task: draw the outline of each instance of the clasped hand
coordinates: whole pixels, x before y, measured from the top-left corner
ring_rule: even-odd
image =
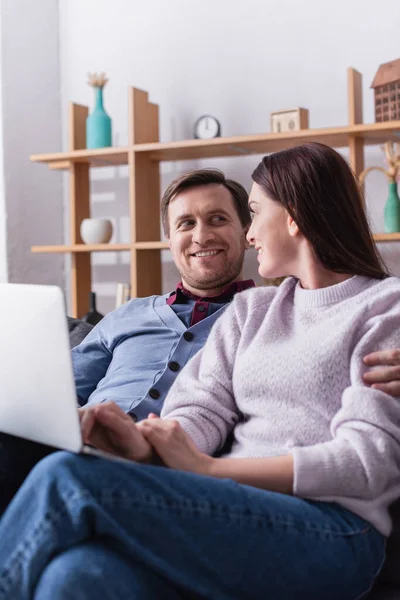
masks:
[[[133,461],[144,463],[163,464],[171,468],[206,474],[213,459],[199,451],[188,434],[184,431],[178,422],[171,420],[164,420],[153,414],[147,419],[137,424],[113,402],[108,401],[97,405],[79,409],[79,413],[82,435],[84,443]]]

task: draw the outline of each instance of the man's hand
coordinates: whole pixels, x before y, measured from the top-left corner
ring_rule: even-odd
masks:
[[[374,369],[369,371],[364,374],[363,379],[365,383],[371,386],[395,397],[400,396],[400,349],[385,350],[372,353],[364,357],[364,364],[372,367],[377,366],[383,368]]]
[[[138,462],[151,462],[153,452],[151,447],[144,437],[139,429],[130,416],[124,413],[114,402],[109,401],[99,404],[79,409],[79,413],[82,435],[84,443],[91,445],[97,448],[128,459]]]

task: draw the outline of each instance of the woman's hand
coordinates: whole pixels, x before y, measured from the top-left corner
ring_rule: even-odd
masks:
[[[177,421],[161,419],[152,413],[148,419],[139,423],[138,427],[145,438],[166,466],[175,469],[204,474],[208,474],[214,459],[199,451],[190,437],[183,429]]]
[[[130,416],[124,413],[114,402],[109,401],[96,405],[94,405],[79,409],[79,415],[83,440],[86,443],[104,451],[138,462],[151,462],[153,455],[152,448]]]

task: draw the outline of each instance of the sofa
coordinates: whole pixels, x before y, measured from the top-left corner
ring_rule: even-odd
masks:
[[[67,317],[70,345],[71,349],[79,344],[86,336],[93,327],[93,326],[83,321],[71,317]]]
[[[366,600],[400,600],[400,500],[392,506],[392,515],[394,523],[393,531],[388,541],[387,548],[387,556],[385,564],[375,585],[372,591],[366,596]],[[86,336],[92,328],[92,326],[82,321],[68,317],[68,324],[71,348],[79,344]]]

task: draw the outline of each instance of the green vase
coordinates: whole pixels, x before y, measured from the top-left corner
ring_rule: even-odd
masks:
[[[112,133],[111,118],[109,117],[104,109],[103,102],[103,87],[94,87],[95,93],[95,106],[93,112],[86,118],[86,144],[87,148],[97,148],[112,146]]]
[[[384,231],[387,233],[391,233],[400,232],[400,201],[397,188],[397,182],[389,182],[389,194],[385,205],[384,212]]]

